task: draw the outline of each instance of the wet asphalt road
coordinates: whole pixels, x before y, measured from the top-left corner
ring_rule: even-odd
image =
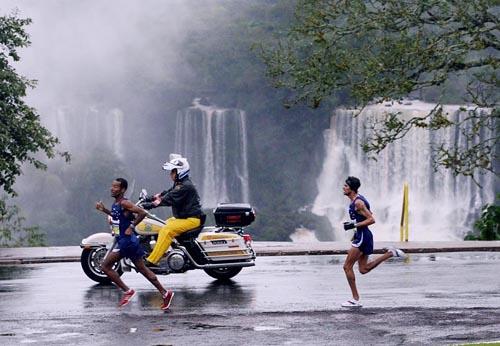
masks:
[[[398,345],[458,344],[467,342],[500,340],[500,253],[446,253],[434,255],[412,255],[408,263],[390,260],[366,275],[356,274],[364,306],[361,310],[349,311],[340,307],[340,303],[350,297],[342,266],[345,256],[306,256],[257,258],[257,267],[245,268],[230,284],[220,284],[201,271],[159,277],[164,284],[176,291],[170,312],[164,313],[159,309],[161,297],[144,278],[134,273],[124,273],[124,280],[139,292],[132,303],[121,309],[115,307],[121,294],[114,286],[98,286],[85,276],[78,263],[64,263],[0,267],[0,345],[36,344],[41,345],[317,345],[364,345],[381,344]]]

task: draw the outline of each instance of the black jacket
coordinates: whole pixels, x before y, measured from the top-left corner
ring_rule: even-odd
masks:
[[[172,188],[161,193],[161,202],[158,206],[172,206],[173,217],[182,219],[192,217],[200,217],[203,213],[201,209],[200,199],[197,191],[194,185],[187,176],[183,179],[175,182]]]

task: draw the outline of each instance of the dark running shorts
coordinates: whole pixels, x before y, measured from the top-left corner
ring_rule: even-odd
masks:
[[[131,236],[120,236],[118,239],[117,245],[113,251],[119,252],[121,257],[126,257],[134,260],[142,257],[145,253],[136,235],[132,234]]]
[[[366,255],[369,255],[373,253],[373,236],[370,230],[366,228],[364,229],[360,229],[356,230],[352,239],[352,246],[355,247],[359,248],[362,253]]]

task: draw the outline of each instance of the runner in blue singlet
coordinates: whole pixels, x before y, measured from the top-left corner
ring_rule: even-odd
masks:
[[[96,203],[96,209],[112,217],[112,223],[115,235],[117,234],[117,244],[104,260],[101,267],[102,271],[119,287],[124,291],[124,293],[119,303],[120,307],[128,304],[135,294],[135,290],[129,288],[122,280],[119,275],[113,268],[114,264],[124,257],[130,258],[138,272],[139,272],[155,286],[162,295],[163,302],[160,308],[163,310],[168,310],[175,292],[171,290],[166,290],[159,281],[157,277],[150,269],[145,266],[143,258],[144,252],[137,237],[134,232],[135,226],[143,220],[147,213],[144,209],[140,208],[125,198],[124,197],[128,184],[126,180],[122,178],[117,178],[112,182],[111,191],[111,196],[115,198],[111,211],[107,209],[101,201]],[[133,216],[137,213],[137,217]]]
[[[127,198],[121,197],[114,202],[111,209],[112,225],[113,229],[117,235],[117,244],[113,250],[113,252],[118,252],[121,257],[126,257],[132,260],[140,258],[144,255],[144,251],[135,233],[127,234],[127,229],[134,229],[133,225],[134,215],[126,209],[122,208],[122,202],[127,201]]]
[[[349,206],[349,211],[350,219],[355,221],[355,223],[359,225],[355,228],[356,230],[352,239],[352,246],[358,248],[363,254],[368,255],[373,254],[373,236],[371,232],[367,226],[358,226],[364,222],[368,218],[356,210],[356,201],[361,200],[365,205],[369,213],[370,211],[370,206],[366,198],[358,194]]]
[[[358,195],[358,190],[361,184],[358,178],[350,176],[346,180],[343,189],[343,193],[350,199],[349,212],[351,221],[343,223],[346,231],[351,229],[355,230],[351,245],[344,264],[344,269],[352,294],[352,299],[342,303],[342,307],[361,307],[362,305],[359,301],[359,294],[356,287],[355,278],[353,267],[357,261],[361,275],[369,272],[386,260],[392,257],[404,258],[405,254],[402,250],[391,247],[383,255],[378,257],[372,261],[368,261],[369,255],[373,253],[373,236],[368,226],[375,223],[375,219],[370,210],[370,205],[364,196]]]

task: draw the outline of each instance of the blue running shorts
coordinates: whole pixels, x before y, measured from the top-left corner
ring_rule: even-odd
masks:
[[[369,255],[373,253],[373,236],[371,232],[368,228],[363,228],[365,229],[357,229],[352,239],[352,246],[355,247],[359,248],[362,253],[366,255]]]
[[[120,252],[121,257],[126,257],[134,260],[142,257],[145,253],[139,241],[138,237],[134,234],[128,236],[124,235],[119,237],[117,245],[113,251]]]

